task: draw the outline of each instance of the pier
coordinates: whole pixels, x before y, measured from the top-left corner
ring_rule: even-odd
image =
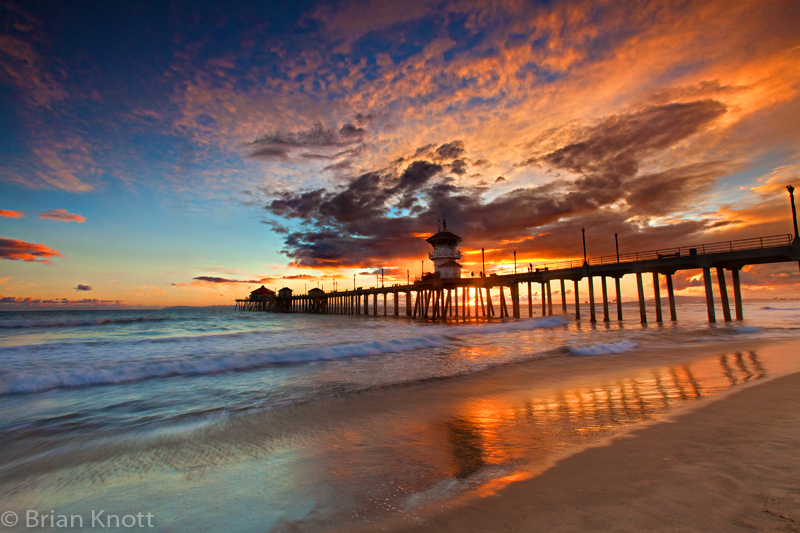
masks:
[[[525,272],[464,278],[458,277],[448,278],[430,274],[410,284],[327,292],[315,288],[304,295],[292,295],[290,289],[283,289],[276,295],[258,296],[259,300],[236,299],[236,309],[246,311],[364,315],[400,316],[400,301],[404,300],[405,316],[433,320],[464,319],[475,317],[522,318],[520,289],[527,291],[527,316],[550,316],[556,311],[567,313],[567,289],[573,288],[576,320],[582,320],[578,283],[586,277],[589,288],[589,322],[610,321],[609,302],[612,297],[616,304],[616,320],[623,320],[620,281],[626,275],[635,275],[638,291],[639,319],[643,324],[648,322],[645,300],[644,276],[652,276],[655,308],[655,322],[661,322],[666,318],[662,308],[660,281],[662,276],[666,278],[666,295],[669,320],[676,321],[677,317],[672,277],[676,272],[686,270],[702,270],[709,322],[716,322],[714,285],[716,280],[724,321],[744,319],[739,272],[744,266],[785,262],[800,262],[800,239],[789,234],[655,250],[544,264]],[[538,287],[541,295],[541,312],[534,313],[532,286]],[[731,274],[734,315],[731,311],[727,284],[726,271]],[[560,291],[560,306],[554,305],[552,283],[556,283]],[[599,282],[602,304],[598,311],[595,292]],[[493,301],[494,296],[499,297],[497,306]],[[609,293],[609,284],[615,292]]]

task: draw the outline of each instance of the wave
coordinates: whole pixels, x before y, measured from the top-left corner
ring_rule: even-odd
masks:
[[[154,378],[163,378],[179,376],[208,375],[234,371],[249,370],[275,364],[299,363],[398,352],[444,345],[450,342],[446,337],[432,335],[409,339],[398,339],[366,342],[339,346],[319,346],[279,350],[275,352],[257,353],[246,355],[229,355],[201,358],[182,357],[149,364],[125,364],[100,369],[87,366],[66,370],[34,373],[24,372],[11,373],[0,376],[0,395],[25,394],[61,388],[72,388],[125,383]]]
[[[761,310],[782,311],[800,311],[800,307],[783,308],[779,307],[778,307],[765,306],[761,308]]]
[[[103,325],[111,323],[123,323],[168,320],[168,317],[153,317],[141,316],[139,317],[123,317],[87,319],[36,320],[12,320],[0,321],[0,328],[24,328],[47,327],[65,327],[84,326]]]
[[[574,355],[587,356],[591,356],[613,354],[631,351],[638,347],[636,342],[629,340],[623,340],[615,342],[570,346],[566,348]]]
[[[261,348],[233,353],[198,357],[196,353],[179,356],[154,362],[131,362],[101,367],[85,365],[73,366],[69,370],[21,371],[0,374],[0,395],[26,394],[64,388],[75,388],[126,383],[148,379],[217,374],[229,372],[251,370],[277,364],[292,364],[394,353],[418,349],[433,348],[450,344],[460,336],[555,327],[567,324],[567,318],[556,316],[477,326],[441,326],[426,335],[403,338],[377,340],[354,343],[333,344],[278,348],[267,351]]]

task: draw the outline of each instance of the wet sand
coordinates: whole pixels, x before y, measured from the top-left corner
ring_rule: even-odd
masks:
[[[694,409],[675,414],[669,421],[647,425],[615,439],[604,446],[589,448],[563,459],[540,475],[510,484],[493,495],[463,499],[444,512],[430,515],[416,525],[384,523],[389,530],[404,531],[719,531],[798,531],[800,524],[800,372],[720,394],[716,401],[699,401]],[[785,350],[800,357],[796,342],[766,348]]]

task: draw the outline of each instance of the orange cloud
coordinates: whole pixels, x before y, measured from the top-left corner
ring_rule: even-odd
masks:
[[[42,244],[28,243],[28,242],[0,237],[0,258],[11,260],[20,260],[28,262],[37,262],[50,264],[49,257],[64,257],[57,250],[51,249]]]
[[[16,219],[25,217],[23,213],[19,211],[7,210],[0,209],[0,217],[10,218],[14,218]]]
[[[81,223],[85,221],[86,217],[82,216],[82,215],[70,213],[64,209],[53,209],[39,215],[42,219],[50,219],[59,221],[64,222],[74,222]]]
[[[29,307],[33,308],[46,307],[64,307],[93,308],[98,307],[105,308],[110,307],[114,308],[123,307],[132,307],[121,300],[111,300],[91,299],[71,300],[66,298],[44,299],[26,297],[0,296],[0,307],[13,306],[17,308],[22,307]]]

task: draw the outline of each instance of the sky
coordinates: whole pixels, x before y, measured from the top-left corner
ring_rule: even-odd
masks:
[[[510,272],[515,251],[518,263],[528,265],[582,257],[581,228],[585,228],[588,256],[613,255],[617,233],[621,253],[793,233],[787,184],[800,185],[800,2],[789,1],[570,1],[124,2],[1,0],[0,5],[0,309],[227,305],[257,287],[307,289],[374,285],[382,268],[386,283],[401,283],[432,269],[425,240],[445,217],[449,229],[462,237],[464,272],[480,272],[480,248],[486,249],[487,271]],[[742,274],[745,297],[800,297],[797,264],[748,267]],[[676,288],[685,296],[703,294],[699,271],[676,274]],[[625,279],[623,296],[635,298],[635,285]]]

